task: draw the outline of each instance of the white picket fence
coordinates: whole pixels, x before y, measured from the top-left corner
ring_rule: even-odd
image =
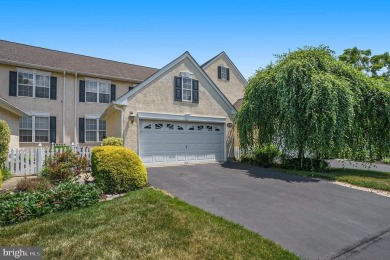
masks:
[[[43,147],[40,143],[39,146],[35,148],[31,148],[11,149],[9,154],[8,159],[5,163],[4,168],[9,169],[12,174],[17,176],[38,174],[42,169],[43,164],[46,158],[50,156],[54,156],[55,153],[61,153],[70,148],[61,147],[55,148],[54,144],[50,147]],[[79,152],[81,156],[86,156],[90,162],[91,156],[91,147],[84,147],[71,145],[70,149],[74,152]]]

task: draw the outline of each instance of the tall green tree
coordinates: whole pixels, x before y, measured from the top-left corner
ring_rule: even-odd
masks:
[[[277,62],[258,71],[249,81],[245,92],[243,104],[236,117],[237,124],[241,147],[245,149],[250,149],[258,145],[274,143],[280,147],[285,154],[298,153],[298,157],[303,158],[306,153],[320,157],[337,156],[346,158],[379,157],[390,155],[390,92],[381,86],[378,81],[369,77],[357,69],[338,60],[328,47],[306,47],[293,52],[277,56]]]
[[[389,81],[390,79],[390,56],[388,51],[382,54],[372,55],[371,49],[363,50],[359,49],[356,47],[352,47],[354,48],[345,49],[343,53],[338,57],[340,61],[350,65],[359,70],[365,72],[369,75],[374,78],[381,79]]]
[[[354,48],[346,49],[344,50],[343,54],[339,56],[339,60],[344,62],[345,63],[349,64],[355,68],[359,70],[369,72],[370,70],[370,62],[371,56],[372,54],[370,49],[364,50],[359,49],[356,47],[352,47]]]

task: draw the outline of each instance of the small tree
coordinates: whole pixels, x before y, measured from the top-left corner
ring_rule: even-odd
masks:
[[[0,166],[2,166],[6,160],[8,156],[9,151],[10,135],[10,129],[8,125],[4,120],[0,120]]]

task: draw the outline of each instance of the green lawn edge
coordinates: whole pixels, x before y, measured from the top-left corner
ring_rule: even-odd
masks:
[[[298,257],[270,240],[263,238],[256,233],[248,230],[241,226],[214,215],[177,199],[173,198],[154,188],[146,188],[141,190],[130,192],[123,197],[100,203],[91,207],[68,212],[50,214],[37,219],[6,227],[0,227],[0,245],[6,246],[17,245],[28,245],[43,246],[44,259],[127,259],[131,258],[144,259],[169,258],[190,259],[299,259]]]
[[[327,180],[343,182],[362,187],[386,191],[390,191],[390,173],[382,172],[371,170],[363,170],[340,168],[333,168],[328,172],[313,172],[305,171],[291,170],[279,168],[273,168],[285,173],[297,175],[306,177],[327,179]]]

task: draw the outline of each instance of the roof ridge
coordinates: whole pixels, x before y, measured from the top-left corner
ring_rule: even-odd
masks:
[[[210,59],[206,61],[206,62],[199,66],[201,66],[202,67],[206,65],[220,55],[226,52],[223,51],[221,52]]]
[[[65,54],[69,54],[79,56],[96,59],[118,63],[140,67],[149,68],[149,69],[160,70],[157,68],[147,66],[134,64],[130,63],[123,62],[121,61],[117,61],[109,59],[102,58],[90,56],[82,54],[75,53],[57,50],[48,48],[31,45],[27,44],[9,41],[1,39],[0,40],[0,41],[4,42],[8,42],[8,43],[21,45],[49,51],[52,51]]]

